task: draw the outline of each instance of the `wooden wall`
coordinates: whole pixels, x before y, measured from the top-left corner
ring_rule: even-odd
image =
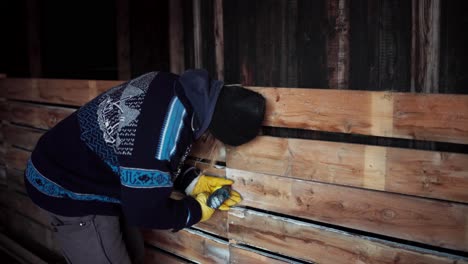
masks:
[[[465,33],[468,22],[463,12],[468,6],[466,1],[417,0],[407,1],[383,0],[287,0],[190,0],[136,1],[118,0],[106,16],[120,18],[115,24],[116,36],[108,33],[107,40],[114,56],[109,75],[95,75],[84,72],[63,72],[63,78],[108,79],[125,79],[152,70],[170,70],[177,72],[194,67],[206,68],[212,75],[229,83],[240,83],[262,92],[272,103],[260,138],[252,145],[237,149],[226,149],[220,167],[214,174],[233,178],[245,199],[241,206],[227,213],[216,214],[213,220],[175,234],[163,231],[145,231],[148,263],[193,263],[305,263],[466,263],[468,254],[466,241],[467,198],[466,97],[445,94],[468,94],[468,38]],[[17,79],[10,83],[2,82],[1,89],[0,177],[3,182],[0,219],[8,233],[39,255],[49,259],[59,259],[44,218],[25,196],[22,187],[22,171],[26,159],[39,136],[82,104],[118,82],[85,80],[33,80]],[[3,70],[11,76],[34,76],[30,62],[41,58],[39,76],[46,77],[57,61],[48,62],[47,51],[55,48],[40,38],[41,54],[31,57],[22,54],[24,50],[38,50],[26,45],[13,46]],[[23,3],[19,2],[11,7],[21,11]],[[19,44],[23,36],[11,33]],[[194,152],[192,162],[204,152]],[[102,35],[98,34],[88,42],[96,42]],[[450,133],[439,133],[444,128],[449,128]],[[268,87],[291,87],[278,90]],[[296,113],[309,108],[304,115]]]

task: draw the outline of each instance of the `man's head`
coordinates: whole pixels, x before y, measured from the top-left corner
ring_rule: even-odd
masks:
[[[228,145],[237,146],[245,143],[255,138],[262,123],[265,111],[265,98],[260,94],[244,88],[240,86],[224,86],[221,90],[215,108],[211,122],[209,126],[209,131],[219,140]]]

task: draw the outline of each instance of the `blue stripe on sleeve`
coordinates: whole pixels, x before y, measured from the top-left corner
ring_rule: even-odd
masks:
[[[160,138],[159,143],[158,149],[156,154],[156,158],[160,160],[170,160],[170,158],[174,153],[176,149],[177,142],[179,139],[183,126],[183,120],[186,115],[186,111],[183,105],[177,97],[174,97],[171,102],[165,119]]]
[[[149,170],[145,169],[135,168],[120,167],[120,174],[121,184],[127,187],[134,188],[145,188],[168,187],[172,187],[173,185],[171,178],[169,173],[156,170]]]

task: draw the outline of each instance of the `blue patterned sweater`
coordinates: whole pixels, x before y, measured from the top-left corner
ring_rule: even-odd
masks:
[[[180,229],[197,223],[201,217],[201,208],[196,200],[188,196],[181,200],[174,200],[169,197],[174,188],[182,191],[196,175],[193,170],[183,165],[184,159],[190,151],[191,144],[206,130],[206,124],[210,121],[213,107],[205,107],[215,104],[222,83],[218,81],[211,81],[205,71],[193,71],[186,75],[183,83],[178,75],[160,72],[151,72],[111,89],[95,98],[47,132],[39,141],[29,160],[25,175],[26,188],[31,199],[42,208],[53,213],[66,216],[79,216],[91,214],[112,215],[124,215],[131,224],[143,227],[165,229],[173,228]]]

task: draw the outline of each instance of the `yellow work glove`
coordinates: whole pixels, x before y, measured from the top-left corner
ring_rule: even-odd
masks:
[[[233,181],[224,178],[211,176],[210,176],[203,175],[199,176],[198,181],[190,194],[190,195],[195,196],[199,194],[200,193],[207,192],[205,193],[211,194],[215,191],[223,186],[229,185],[233,185]]]
[[[199,202],[202,212],[202,216],[200,222],[206,221],[206,220],[210,219],[213,214],[215,211],[216,210],[207,206],[207,202],[209,195],[208,193],[204,192],[197,194],[195,198],[197,202]]]
[[[236,191],[232,190],[230,192],[230,196],[218,209],[223,211],[227,211],[228,210],[233,206],[237,204],[242,201],[241,195]]]

